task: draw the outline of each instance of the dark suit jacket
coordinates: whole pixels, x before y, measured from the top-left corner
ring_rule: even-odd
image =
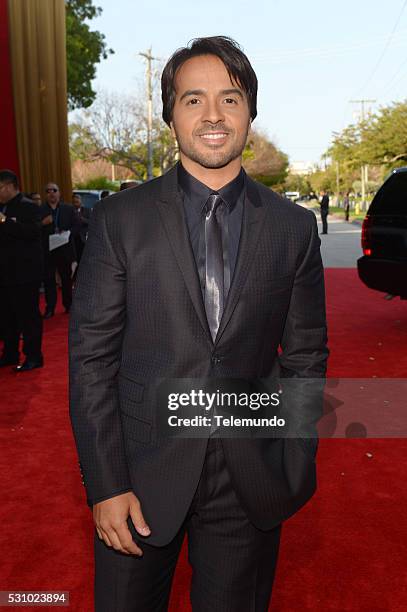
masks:
[[[54,223],[42,226],[42,236],[44,253],[46,257],[53,257],[57,256],[65,259],[70,262],[75,261],[76,257],[75,247],[74,243],[75,239],[75,235],[79,230],[80,226],[78,218],[73,205],[67,204],[60,202],[59,205],[59,217],[58,222],[59,230],[62,231],[70,230],[71,232],[70,238],[68,243],[52,251],[49,251],[49,236],[55,232]],[[51,207],[45,202],[40,208],[41,219],[42,219],[51,214]]]
[[[323,195],[320,202],[321,212],[326,213],[328,213],[329,209],[329,197],[326,193],[325,195]]]
[[[249,379],[267,377],[277,368],[290,377],[324,378],[327,358],[323,273],[315,215],[248,178],[239,252],[235,272],[215,344],[211,339],[177,182],[177,172],[174,168],[162,177],[104,199],[94,207],[87,241],[78,274],[70,317],[70,414],[89,504],[131,489],[139,497],[146,520],[152,531],[147,542],[158,546],[168,543],[181,525],[196,489],[205,456],[207,439],[159,439],[155,415],[155,386],[158,378],[228,377]],[[222,439],[225,456],[237,495],[253,523],[261,529],[270,529],[297,511],[313,494],[316,484],[314,456],[315,446],[313,440]]]
[[[42,256],[40,215],[38,206],[20,193],[6,204],[6,222],[0,224],[0,285],[11,285],[40,282],[43,270]],[[1,210],[4,205],[0,205]]]

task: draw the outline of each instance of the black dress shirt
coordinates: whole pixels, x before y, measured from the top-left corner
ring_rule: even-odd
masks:
[[[185,214],[191,243],[199,276],[203,297],[205,292],[205,247],[204,234],[205,216],[204,209],[210,194],[219,193],[227,206],[227,221],[228,225],[226,249],[230,267],[230,282],[232,281],[237,259],[242,224],[244,200],[246,188],[246,173],[242,168],[237,177],[219,190],[215,191],[204,184],[190,174],[179,163],[178,168],[178,184],[183,198]],[[230,283],[225,286],[225,300],[229,291]]]

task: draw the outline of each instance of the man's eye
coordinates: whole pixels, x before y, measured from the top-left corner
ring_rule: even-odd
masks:
[[[226,98],[225,101],[226,103],[231,104],[237,104],[237,101],[234,99],[230,98]]]
[[[191,99],[187,102],[188,106],[189,104],[192,105],[197,105],[195,104],[199,103],[199,99],[195,98]]]

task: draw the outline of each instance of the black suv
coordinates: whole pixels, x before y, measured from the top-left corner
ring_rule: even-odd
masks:
[[[407,299],[407,166],[393,170],[375,196],[369,208],[362,227],[362,242],[363,256],[357,261],[359,278],[370,288]]]

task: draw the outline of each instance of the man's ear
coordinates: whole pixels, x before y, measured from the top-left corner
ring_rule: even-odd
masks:
[[[172,120],[170,123],[170,128],[172,136],[176,139],[176,134],[173,122]]]

